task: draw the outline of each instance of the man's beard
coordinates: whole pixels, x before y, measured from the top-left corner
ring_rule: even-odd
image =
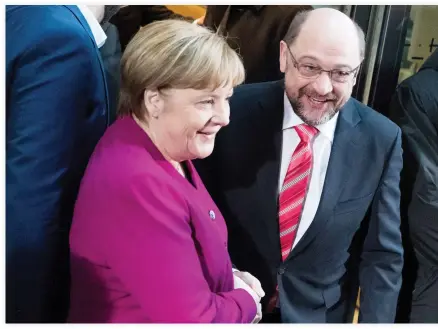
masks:
[[[329,121],[338,111],[339,113],[339,108],[336,108],[335,103],[337,102],[337,98],[334,95],[326,97],[328,104],[327,108],[324,113],[320,116],[316,118],[309,117],[309,110],[306,111],[304,105],[300,100],[306,95],[312,97],[312,91],[306,91],[306,87],[300,89],[298,93],[298,97],[294,98],[289,96],[286,91],[287,96],[296,115],[305,123],[312,126],[315,126],[323,124]],[[319,98],[321,97],[315,94],[315,98]],[[313,110],[313,112],[317,112],[317,110]]]

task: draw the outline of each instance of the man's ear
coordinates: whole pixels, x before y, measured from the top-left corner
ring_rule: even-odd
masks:
[[[288,45],[283,41],[280,41],[280,46],[279,44],[280,50],[279,60],[280,66],[280,71],[283,73],[285,73],[287,65],[287,56],[288,48],[287,50]]]

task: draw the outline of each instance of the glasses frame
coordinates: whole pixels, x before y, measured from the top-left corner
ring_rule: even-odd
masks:
[[[294,56],[290,48],[284,40],[283,40],[288,51],[291,56],[294,67],[296,68],[298,72],[303,78],[312,79],[316,79],[320,76],[322,72],[326,72],[329,76],[331,81],[333,82],[342,83],[346,83],[353,75],[353,79],[357,77],[359,69],[362,63],[360,63],[357,67],[353,69],[348,71],[344,71],[344,72],[350,74],[346,77],[345,81],[341,81],[335,80],[332,77],[333,72],[336,71],[340,71],[339,69],[327,70],[325,70],[320,67],[319,68],[319,72],[312,77],[307,77],[301,74],[300,71],[300,67],[307,64],[302,64],[297,61]]]

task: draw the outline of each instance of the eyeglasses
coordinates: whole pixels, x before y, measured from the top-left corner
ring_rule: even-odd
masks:
[[[343,83],[347,82],[351,77],[356,78],[358,70],[361,64],[358,65],[355,69],[351,70],[342,70],[338,69],[330,70],[324,70],[316,65],[308,64],[302,64],[297,62],[294,57],[289,47],[290,46],[286,46],[291,56],[294,66],[302,77],[316,79],[323,72],[327,72],[332,81]]]

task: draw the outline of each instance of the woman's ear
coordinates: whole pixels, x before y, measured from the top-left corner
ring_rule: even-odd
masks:
[[[163,108],[163,101],[162,96],[159,92],[158,90],[150,90],[146,89],[144,92],[144,97],[143,99],[144,105],[149,116],[153,118],[158,118]]]

